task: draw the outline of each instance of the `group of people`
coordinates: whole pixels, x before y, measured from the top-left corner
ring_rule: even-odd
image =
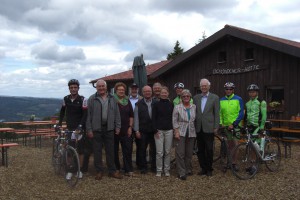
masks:
[[[250,100],[244,105],[242,98],[234,94],[235,85],[229,81],[224,85],[225,96],[219,99],[217,95],[210,92],[211,83],[206,79],[200,79],[200,87],[201,93],[193,97],[190,91],[184,88],[184,83],[177,83],[173,86],[177,95],[172,102],[169,97],[169,89],[159,83],[155,83],[152,88],[147,85],[142,88],[142,96],[138,94],[139,87],[134,83],[130,86],[130,95],[126,97],[127,86],[121,82],[116,83],[113,94],[108,93],[106,81],[99,79],[96,84],[96,92],[87,99],[79,95],[79,81],[73,78],[68,84],[71,95],[64,97],[59,123],[61,124],[65,115],[68,130],[74,130],[80,128],[84,129],[87,137],[78,143],[78,152],[80,156],[81,166],[80,179],[83,173],[88,171],[89,156],[94,152],[94,165],[97,173],[95,179],[102,180],[104,169],[102,161],[102,150],[104,145],[109,177],[121,179],[123,175],[119,172],[123,170],[125,176],[133,176],[132,154],[134,140],[136,144],[136,165],[141,174],[145,174],[150,170],[155,173],[157,177],[170,176],[171,148],[175,146],[175,155],[177,175],[180,180],[186,180],[188,176],[193,175],[192,164],[192,156],[196,141],[198,149],[197,154],[201,170],[198,175],[212,176],[214,134],[216,134],[220,126],[226,127],[229,147],[230,151],[236,144],[235,138],[230,134],[232,129],[238,127],[243,119],[247,125],[258,127],[263,130],[266,119],[266,102],[258,99],[259,87],[252,83],[247,89],[249,93]],[[120,145],[122,150],[122,164],[119,158],[119,149]],[[232,165],[234,169],[238,169],[233,160]],[[67,173],[67,179],[71,177],[73,173]],[[147,161],[147,148],[149,153],[149,158]],[[147,168],[150,163],[150,169]]]

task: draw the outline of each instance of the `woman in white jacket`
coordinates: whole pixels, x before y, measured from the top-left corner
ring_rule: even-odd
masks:
[[[193,149],[196,136],[195,128],[194,124],[196,113],[196,106],[190,102],[191,94],[189,90],[185,89],[182,93],[181,97],[182,103],[176,106],[173,111],[173,125],[175,140],[176,164],[179,179],[186,180],[187,176],[192,175],[192,166],[191,162],[193,153]]]

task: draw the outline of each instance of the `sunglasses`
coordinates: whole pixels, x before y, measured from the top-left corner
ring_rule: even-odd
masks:
[[[224,90],[230,90],[230,91],[234,89],[230,88],[227,88]]]

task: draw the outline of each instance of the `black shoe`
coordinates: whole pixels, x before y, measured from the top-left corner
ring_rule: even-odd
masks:
[[[83,173],[87,173],[88,171],[89,170],[85,168],[81,168],[80,172],[81,171]]]
[[[151,168],[151,172],[156,173],[157,169],[156,171],[156,168]]]
[[[203,170],[199,172],[198,171],[198,175],[203,176],[201,175],[206,175],[207,173],[208,172]]]
[[[193,172],[190,172],[185,175],[189,176],[192,176],[193,174]]]
[[[185,175],[183,176],[179,176],[177,177],[181,180],[186,180],[187,178],[187,176]]]
[[[246,168],[246,173],[247,171],[250,175],[254,175],[252,174],[256,173],[257,169],[255,166],[251,166],[251,167]]]
[[[142,171],[141,169],[141,174],[147,174],[147,170],[143,169]]]
[[[237,171],[238,173],[239,169],[236,164],[232,164],[232,168],[236,173]]]
[[[212,175],[212,171],[207,171],[206,176],[207,176],[211,177]]]

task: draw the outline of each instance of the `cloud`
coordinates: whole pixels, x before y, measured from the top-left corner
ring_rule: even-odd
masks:
[[[208,37],[228,24],[292,40],[300,40],[299,35],[300,30],[299,23],[300,14],[298,10],[298,1],[289,1],[273,0],[273,2],[257,0],[228,0],[224,1],[216,0],[205,1],[185,0],[162,1],[158,0],[112,0],[108,1],[90,0],[47,0],[28,0],[24,1],[16,0],[2,0],[0,10],[0,66],[1,70],[0,79],[0,95],[46,96],[57,97],[64,96],[68,91],[66,85],[69,79],[75,78],[79,79],[81,86],[80,92],[86,96],[88,96],[95,91],[89,83],[90,80],[120,72],[131,68],[134,57],[143,54],[146,65],[166,59],[167,54],[173,51],[176,40],[180,41],[180,46],[186,51],[195,45],[202,36],[204,31]]]
[[[36,59],[46,60],[54,62],[73,62],[79,60],[83,60],[85,59],[85,55],[82,49],[80,48],[74,47],[60,46],[54,42],[52,41],[46,41],[48,40],[40,42],[33,47],[31,53]]]
[[[187,12],[206,13],[211,12],[211,10],[225,9],[230,8],[236,5],[239,2],[236,0],[228,0],[224,1],[216,0],[204,1],[184,0],[186,1],[179,0],[165,1],[155,0],[149,1],[149,5],[151,8],[155,8],[159,10],[167,11],[172,12],[186,13]]]

